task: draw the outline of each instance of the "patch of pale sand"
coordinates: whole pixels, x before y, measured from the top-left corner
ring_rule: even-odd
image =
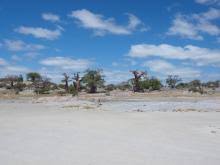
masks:
[[[216,100],[203,100],[197,101],[182,100],[175,101],[177,100],[171,101],[165,101],[161,100],[163,101],[156,100],[158,101],[151,100],[153,101],[121,101],[107,102],[103,102],[102,108],[105,110],[112,111],[112,110],[117,111],[164,111],[182,111],[187,110],[209,112],[213,111],[218,112],[220,111],[220,101]]]
[[[167,112],[150,112],[146,113],[130,112],[100,111],[76,111],[63,108],[56,105],[41,103],[34,104],[32,103],[18,103],[14,102],[1,104],[0,109],[0,160],[1,164],[8,165],[16,164],[17,165],[46,165],[50,164],[57,165],[63,164],[68,165],[76,164],[81,165],[144,165],[148,164],[155,165],[162,165],[166,164],[173,165],[208,165],[206,164],[216,165],[220,165],[220,113],[214,112],[210,113],[196,112],[181,113]]]
[[[139,100],[136,96],[128,98],[124,98],[122,97],[118,99],[113,97],[110,98],[106,96],[100,97],[100,95],[96,93],[95,97],[84,98],[80,95],[79,97],[66,96],[40,97],[33,99],[32,103],[42,103],[46,105],[50,105],[54,106],[55,105],[59,107],[71,109],[95,109],[111,111],[168,111],[173,111],[177,112],[188,111],[220,111],[220,99],[217,97],[160,97],[146,97]]]

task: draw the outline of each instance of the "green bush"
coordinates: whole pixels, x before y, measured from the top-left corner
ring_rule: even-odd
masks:
[[[180,82],[182,81],[181,78],[180,79],[178,75],[168,75],[167,80],[166,78],[166,83],[168,86],[169,87],[173,89],[174,88],[176,88],[176,85]]]
[[[200,81],[201,80],[194,80],[190,82],[189,83],[189,91],[193,92],[197,92],[201,94],[204,94],[204,92],[202,84]]]
[[[123,82],[115,86],[115,88],[123,91],[128,90],[130,90],[132,87],[129,82]]]
[[[176,85],[176,88],[179,89],[184,89],[189,87],[189,84],[187,83],[180,83]]]
[[[36,90],[35,88],[35,93],[40,94],[49,94],[50,89],[48,88],[37,88]]]
[[[18,83],[14,85],[14,89],[18,91],[23,91],[26,86],[26,84],[22,83]]]
[[[70,93],[74,96],[78,95],[78,93],[75,87],[73,86],[75,85],[70,85],[69,88],[69,93]]]
[[[153,90],[160,90],[160,89],[162,85],[160,81],[157,79],[153,78],[151,79],[150,80],[150,88]]]
[[[147,78],[147,80],[144,80],[140,81],[140,88],[143,89],[150,89],[150,82]]]
[[[150,78],[152,79],[147,79],[140,81],[140,86],[142,90],[147,90],[145,89],[152,90],[160,90],[160,89],[162,86],[161,82],[157,79],[155,78]]]
[[[64,84],[60,84],[59,83],[58,88],[65,89],[65,85]]]
[[[106,86],[105,85],[105,90],[108,91],[112,91],[117,88],[116,87],[114,84],[110,84]]]
[[[88,69],[87,71],[86,69],[84,76],[82,78],[82,83],[86,86],[88,93],[95,93],[97,92],[97,88],[100,88],[104,86],[104,76],[102,75],[102,71],[100,70],[92,70]]]
[[[191,92],[203,94],[205,93],[203,89],[204,88],[197,87],[193,87],[193,86],[189,88],[190,93]]]

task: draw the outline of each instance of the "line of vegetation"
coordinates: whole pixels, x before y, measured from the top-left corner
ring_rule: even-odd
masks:
[[[102,91],[109,92],[115,90],[129,90],[135,92],[146,92],[158,90],[161,90],[161,88],[178,89],[182,89],[187,90],[191,92],[197,92],[201,94],[207,93],[204,89],[211,89],[213,92],[215,89],[220,87],[220,81],[211,81],[203,83],[199,80],[194,80],[187,83],[182,81],[182,79],[177,75],[168,75],[167,79],[163,85],[160,80],[154,77],[150,77],[146,72],[134,70],[130,71],[133,76],[133,78],[124,82],[117,84],[109,84],[105,85],[104,77],[101,69],[94,70],[88,69],[80,76],[79,72],[74,73],[72,77],[66,73],[63,73],[63,79],[61,80],[61,84],[57,84],[52,82],[49,78],[45,77],[36,72],[31,72],[26,74],[26,79],[24,79],[22,75],[8,75],[0,79],[0,88],[4,88],[9,90],[13,90],[17,93],[26,90],[33,90],[37,94],[48,94],[52,91],[58,91],[59,94],[63,95],[67,94],[78,95],[80,91],[85,91],[89,93],[96,93]]]

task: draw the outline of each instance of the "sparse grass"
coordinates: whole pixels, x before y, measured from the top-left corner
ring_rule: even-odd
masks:
[[[80,105],[66,105],[68,106],[64,106],[61,108],[80,108]]]
[[[94,109],[95,107],[88,105],[68,105],[66,106],[61,107],[64,108],[69,108],[69,109],[73,108],[74,109],[75,108],[80,109],[78,108],[89,110],[90,109]]]
[[[83,109],[88,109],[86,110],[90,109],[92,109],[96,108],[88,105],[84,106],[83,105]]]
[[[177,110],[173,110],[173,112],[200,112],[200,110],[192,109],[175,109]]]

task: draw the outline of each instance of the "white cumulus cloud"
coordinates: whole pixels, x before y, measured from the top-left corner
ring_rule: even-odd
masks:
[[[20,66],[12,64],[9,62],[8,62],[4,59],[0,58],[0,68],[1,72],[0,73],[0,77],[2,77],[8,75],[13,75],[24,74],[28,72],[30,72],[30,68],[29,70],[28,68],[24,66]]]
[[[215,4],[220,5],[220,0],[196,0],[194,1],[200,4]]]
[[[105,80],[107,84],[116,84],[120,83],[124,81],[126,81],[132,78],[133,78],[131,73],[128,71],[117,70],[113,70],[105,69],[103,72],[104,77],[105,75]]]
[[[148,57],[154,57],[152,56],[160,57],[166,59],[186,60],[191,60],[197,64],[198,65],[211,65],[220,66],[220,49],[214,49],[204,48],[196,46],[191,45],[187,45],[183,47],[179,46],[175,46],[167,44],[154,45],[150,44],[139,44],[135,45],[132,45],[129,51],[128,55],[131,57],[137,57],[141,58]]]
[[[13,51],[38,51],[46,48],[45,47],[45,46],[38,44],[30,44],[26,43],[21,40],[13,40],[5,39],[3,43],[3,44],[8,50]]]
[[[50,40],[54,40],[60,37],[61,35],[61,29],[59,28],[54,30],[50,30],[45,28],[37,27],[30,27],[20,26],[20,27],[15,29],[16,32],[26,35],[31,35],[35,37],[36,38],[42,38]]]
[[[182,15],[178,14],[175,18],[172,23],[172,26],[170,27],[168,32],[166,33],[169,35],[178,35],[182,37],[182,38],[186,38],[198,40],[202,40],[204,38],[200,35],[199,34],[197,29],[194,25],[194,24],[189,21]]]
[[[4,59],[0,58],[0,66],[3,66],[7,64],[7,63]]]
[[[43,19],[47,21],[54,22],[59,22],[60,21],[60,17],[58,15],[51,13],[43,13],[42,16]]]
[[[92,62],[86,59],[74,59],[67,57],[62,57],[58,56],[60,57],[53,57],[47,58],[43,60],[40,61],[40,64],[47,66],[53,67],[57,67],[62,69],[65,70],[74,70],[78,71],[88,69],[90,67],[91,63]]]
[[[76,19],[78,21],[79,25],[85,28],[94,30],[94,34],[97,35],[102,36],[108,33],[119,35],[126,35],[131,34],[135,29],[136,31],[137,27],[143,25],[142,21],[134,15],[132,14],[127,14],[129,18],[129,20],[128,25],[120,25],[116,23],[114,18],[106,18],[102,15],[98,14],[96,14],[88,10],[84,9],[80,10],[78,10],[72,11],[72,12],[69,16],[72,18]]]
[[[179,36],[183,38],[185,38],[197,40],[202,40],[203,38],[202,34],[208,34],[214,36],[219,36],[220,34],[220,28],[217,24],[213,23],[214,20],[218,20],[220,17],[220,11],[219,9],[211,8],[206,12],[193,14],[189,15],[177,14],[174,19],[173,18],[172,24],[167,33],[169,35],[174,35]]]
[[[152,71],[162,75],[164,77],[165,77],[169,75],[178,75],[184,79],[194,79],[198,77],[200,77],[201,74],[199,70],[195,70],[194,68],[186,67],[182,67],[173,65],[173,64],[168,62],[164,60],[151,60],[146,62],[145,61],[144,66],[148,67],[148,68]]]

